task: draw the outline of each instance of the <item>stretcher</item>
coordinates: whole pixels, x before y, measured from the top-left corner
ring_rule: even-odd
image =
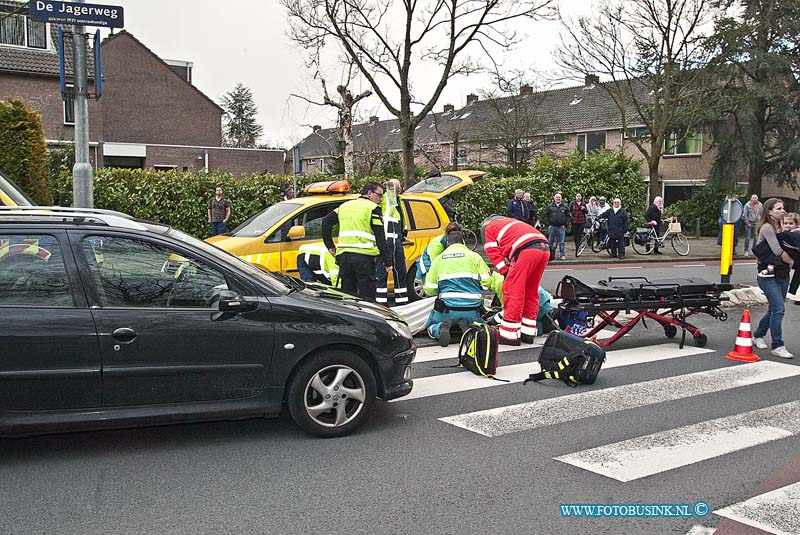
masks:
[[[727,320],[727,314],[721,310],[720,303],[727,299],[721,294],[733,287],[729,284],[718,284],[697,278],[686,278],[650,280],[644,277],[610,277],[594,286],[588,285],[571,276],[565,276],[559,283],[556,290],[556,297],[561,299],[558,315],[562,318],[585,318],[586,328],[584,332],[576,333],[585,338],[592,338],[604,328],[610,327],[618,329],[610,338],[595,341],[602,347],[607,347],[626,334],[639,322],[648,327],[646,319],[652,320],[663,328],[666,338],[675,338],[679,328],[683,331],[679,347],[683,347],[687,331],[691,334],[697,347],[705,347],[708,338],[695,326],[687,322],[688,317],[699,314],[706,314],[721,321]]]

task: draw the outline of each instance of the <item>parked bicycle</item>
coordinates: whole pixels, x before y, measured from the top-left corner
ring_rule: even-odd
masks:
[[[644,255],[650,254],[654,251],[656,246],[663,247],[665,242],[669,239],[673,249],[679,256],[687,256],[690,251],[690,244],[688,238],[683,234],[681,225],[676,218],[667,218],[668,225],[663,235],[659,237],[655,227],[647,227],[637,228],[632,244],[633,248],[637,254]]]
[[[580,242],[576,256],[580,256],[585,251],[586,247],[590,247],[593,252],[598,253],[604,250],[611,256],[611,251],[608,246],[609,244],[609,239],[606,227],[606,223],[605,219],[595,219],[591,225],[584,229],[584,235]]]
[[[465,244],[470,250],[475,251],[479,243],[479,241],[476,233],[466,227],[462,223],[462,231],[464,239]],[[456,222],[461,223],[459,219],[459,215],[456,211],[453,215],[453,221]]]

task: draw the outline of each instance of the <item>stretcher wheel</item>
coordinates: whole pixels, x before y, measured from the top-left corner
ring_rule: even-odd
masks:
[[[695,343],[698,347],[704,347],[707,345],[708,339],[706,335],[702,334],[698,334],[698,335],[694,337]]]
[[[669,324],[665,324],[664,327],[665,336],[668,338],[673,338],[676,336],[677,332],[677,328],[675,325]]]

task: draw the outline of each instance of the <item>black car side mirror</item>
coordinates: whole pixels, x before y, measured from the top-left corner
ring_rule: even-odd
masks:
[[[235,312],[233,313],[244,312],[253,310],[257,307],[257,303],[239,295],[235,292],[231,290],[221,290],[219,296],[219,310],[222,312]]]

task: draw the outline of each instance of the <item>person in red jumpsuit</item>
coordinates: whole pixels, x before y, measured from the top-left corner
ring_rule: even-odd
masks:
[[[500,344],[520,345],[520,341],[532,344],[537,333],[537,316],[539,305],[539,287],[542,276],[550,258],[549,244],[546,237],[532,226],[516,219],[494,215],[484,220],[481,226],[485,252],[498,271],[505,276],[502,288],[504,299],[504,308],[499,329]]]

